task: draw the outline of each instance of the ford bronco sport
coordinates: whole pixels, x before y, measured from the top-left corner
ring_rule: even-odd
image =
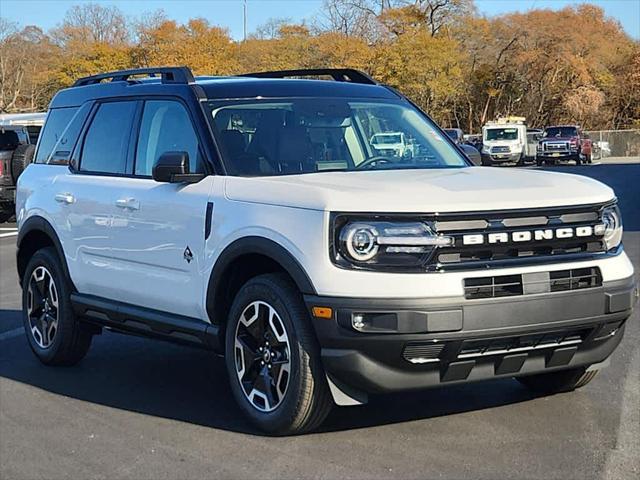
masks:
[[[46,365],[74,365],[86,355],[94,335],[106,329],[196,345],[224,355],[232,393],[246,415],[260,428],[279,435],[307,431],[319,425],[333,405],[360,405],[371,395],[495,378],[516,378],[526,386],[548,392],[574,389],[590,381],[619,343],[637,295],[632,266],[621,245],[622,225],[613,190],[586,177],[539,171],[497,170],[473,166],[440,128],[407,99],[360,72],[349,70],[267,72],[235,77],[194,78],[186,67],[168,67],[108,73],[81,79],[53,98],[33,163],[20,177],[17,198],[18,239],[17,266],[23,292],[24,324],[32,351]],[[381,153],[371,141],[383,133],[400,133],[413,145],[413,155]]]

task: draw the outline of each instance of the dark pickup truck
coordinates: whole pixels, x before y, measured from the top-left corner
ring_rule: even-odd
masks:
[[[26,126],[0,126],[0,223],[7,221],[15,214],[15,194],[17,178],[32,160],[34,154],[35,148]]]
[[[537,147],[536,163],[539,166],[543,164],[555,164],[559,161],[575,161],[577,165],[584,163],[591,163],[592,153],[592,143],[588,136],[583,132],[579,126],[572,125],[546,127]]]

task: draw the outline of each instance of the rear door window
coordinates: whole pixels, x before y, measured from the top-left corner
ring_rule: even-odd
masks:
[[[107,102],[101,104],[93,118],[86,134],[82,150],[80,162],[80,171],[85,172],[113,174],[125,174],[129,141],[132,129],[132,123],[137,105],[136,101]]]
[[[59,108],[50,110],[43,128],[34,161],[36,163],[45,163],[51,154],[54,147],[60,139],[67,126],[77,111],[79,107],[71,107],[69,108]]]

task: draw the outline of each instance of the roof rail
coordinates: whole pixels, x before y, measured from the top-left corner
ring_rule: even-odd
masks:
[[[243,77],[268,78],[278,79],[292,77],[319,76],[324,75],[329,76],[335,81],[374,85],[378,85],[377,81],[367,74],[361,71],[353,69],[340,69],[323,68],[319,69],[302,69],[292,70],[272,71],[258,72],[239,75]]]
[[[180,67],[156,67],[125,70],[104,73],[80,78],[73,85],[73,87],[92,85],[108,79],[112,82],[119,81],[127,81],[131,76],[138,75],[144,75],[153,76],[160,75],[162,83],[185,84],[195,83],[194,76],[188,67],[182,66]]]

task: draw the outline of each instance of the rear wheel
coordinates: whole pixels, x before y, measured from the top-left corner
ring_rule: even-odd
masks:
[[[269,433],[281,435],[302,433],[313,429],[320,425],[333,406],[320,357],[319,347],[311,326],[306,308],[295,286],[287,276],[279,274],[268,274],[256,277],[244,285],[237,295],[231,309],[226,332],[226,364],[232,391],[236,400],[249,419],[259,428]]]
[[[76,364],[86,355],[91,343],[92,335],[88,326],[82,324],[75,318],[70,301],[71,289],[55,250],[49,247],[37,251],[30,260],[23,278],[23,321],[26,333],[31,349],[41,362],[48,365],[61,365],[68,366]]]
[[[597,374],[599,370],[588,370],[585,368],[572,369],[521,377],[517,377],[519,381],[530,389],[537,392],[549,394],[570,391],[584,386],[590,382]]]

